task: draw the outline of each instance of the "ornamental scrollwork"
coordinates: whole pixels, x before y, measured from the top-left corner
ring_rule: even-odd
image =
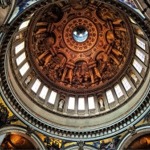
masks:
[[[31,28],[30,32],[28,35],[31,40],[29,40],[29,49],[31,53],[31,57],[35,65],[37,70],[51,83],[58,85],[67,89],[70,88],[74,90],[97,88],[103,86],[112,80],[124,67],[128,57],[131,45],[130,40],[130,32],[128,28],[128,24],[126,22],[127,18],[123,15],[103,4],[96,5],[95,3],[89,3],[78,9],[73,6],[75,5],[54,5],[50,6],[45,10],[39,14],[36,14],[37,18],[33,23],[34,24]],[[84,29],[88,32],[88,37],[84,42],[80,42],[76,41],[73,36],[73,31],[78,27]]]

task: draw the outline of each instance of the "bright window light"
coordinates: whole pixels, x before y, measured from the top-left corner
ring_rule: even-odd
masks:
[[[122,80],[122,83],[126,91],[128,91],[131,87],[131,86],[126,77],[125,76]]]
[[[24,61],[26,57],[25,52],[23,53],[18,57],[17,56],[16,62],[18,67],[23,61]]]
[[[145,50],[146,48],[146,46],[144,42],[137,38],[136,37],[136,42],[138,46],[139,46],[143,49]]]
[[[57,93],[53,91],[52,91],[49,98],[48,102],[52,104],[54,104],[56,99]]]
[[[123,93],[120,86],[119,85],[118,83],[114,88],[117,96],[119,99],[122,95],[123,97]]]
[[[74,110],[75,108],[75,97],[69,97],[68,108],[69,109]]]
[[[22,43],[18,44],[15,48],[15,54],[19,53],[25,46],[25,42],[23,41]]]
[[[136,22],[131,18],[129,18],[132,23],[136,24]]]
[[[88,97],[88,105],[89,109],[95,109],[94,97],[92,96],[90,97]]]
[[[142,67],[138,62],[138,61],[134,59],[133,64],[133,65],[140,74],[142,71]]]
[[[136,55],[143,63],[145,61],[145,57],[144,52],[143,54],[140,50],[136,49]]]
[[[6,136],[7,135],[9,134],[5,133],[4,135],[4,133],[0,135],[0,146],[4,140]]]
[[[39,96],[43,99],[45,99],[48,91],[48,88],[45,86],[44,85],[41,91]]]
[[[26,62],[21,68],[19,71],[22,76],[27,72],[29,68],[29,64]]]
[[[23,29],[23,28],[27,27],[30,21],[31,20],[28,20],[24,22],[20,25],[19,30]]]
[[[42,83],[38,80],[40,79],[36,79],[36,80],[33,85],[31,89],[32,89],[32,92],[33,90],[36,94],[38,90],[41,84]]]
[[[108,90],[106,93],[107,99],[109,104],[110,103],[111,103],[115,101],[114,97],[111,90]]]
[[[85,110],[85,99],[83,98],[79,98],[78,101],[78,110]]]

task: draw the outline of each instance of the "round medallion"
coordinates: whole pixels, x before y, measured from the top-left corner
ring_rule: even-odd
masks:
[[[66,45],[69,49],[74,51],[77,52],[83,52],[93,49],[91,48],[95,45],[98,38],[98,32],[96,27],[93,22],[88,19],[83,17],[78,17],[80,18],[75,18],[68,22],[64,29],[63,36],[64,41]]]

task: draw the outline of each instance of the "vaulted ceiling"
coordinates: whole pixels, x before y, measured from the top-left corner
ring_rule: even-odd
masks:
[[[121,136],[128,131],[134,132],[136,126],[149,111],[150,107],[149,94],[150,75],[149,66],[149,43],[150,33],[148,0],[142,3],[135,1],[134,2],[128,1],[99,1],[95,0],[87,1],[48,1],[44,0],[38,1],[31,1],[13,2],[7,8],[7,3],[2,5],[4,10],[8,13],[1,22],[1,57],[0,55],[1,71],[1,94],[3,100],[14,115],[22,122],[20,125],[27,126],[42,135],[42,140],[44,136],[61,139],[61,144],[66,141],[78,142],[74,144],[74,149],[86,146],[88,150],[88,144],[83,142],[88,142],[106,139],[106,140],[120,134]],[[134,147],[138,142],[136,141],[132,144],[127,143],[130,147]],[[142,135],[139,139],[144,137]]]

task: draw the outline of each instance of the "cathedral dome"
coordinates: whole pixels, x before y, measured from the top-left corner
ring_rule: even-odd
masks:
[[[53,3],[47,2],[39,2],[27,10],[22,14],[11,24],[10,29],[3,41],[3,50],[0,59],[2,63],[1,72],[1,89],[3,98],[9,107],[24,123],[28,124],[37,130],[45,134],[64,139],[79,140],[90,140],[109,137],[125,130],[128,125],[137,123],[148,110],[149,104],[148,94],[149,90],[149,79],[150,75],[149,68],[149,40],[146,34],[149,30],[140,17],[128,8],[115,1],[108,1],[104,2],[95,0],[88,2],[73,2],[61,1]],[[8,46],[4,44],[9,42]],[[126,8],[126,12],[122,11]]]

